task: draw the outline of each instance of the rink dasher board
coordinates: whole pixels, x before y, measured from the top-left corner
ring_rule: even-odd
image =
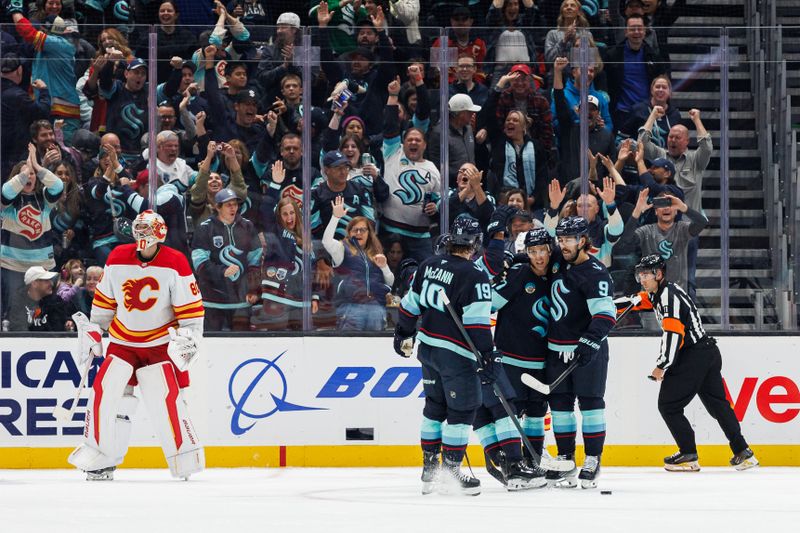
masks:
[[[394,355],[389,338],[274,337],[270,338],[205,338],[201,358],[191,371],[192,385],[187,392],[195,428],[206,447],[208,467],[265,466],[406,466],[420,464],[418,442],[423,398],[419,362]],[[86,390],[71,424],[59,424],[52,416],[53,407],[71,400],[80,377],[70,351],[76,348],[74,338],[3,338],[0,350],[0,468],[64,468],[69,451],[81,441]],[[800,337],[735,337],[718,338],[723,357],[723,375],[744,434],[764,465],[800,466]],[[607,437],[603,463],[610,466],[654,466],[676,449],[656,407],[658,385],[644,378],[654,367],[660,337],[611,337],[606,408]],[[704,466],[725,465],[731,454],[717,425],[696,399],[686,410],[695,430]],[[165,465],[142,401],[135,418],[131,447],[124,466],[147,468]],[[479,465],[482,455],[476,446],[470,455]],[[348,440],[348,436],[368,436],[371,431],[373,440]]]

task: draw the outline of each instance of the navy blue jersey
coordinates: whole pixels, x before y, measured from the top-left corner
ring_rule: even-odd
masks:
[[[431,256],[421,263],[415,274],[409,291],[402,300],[400,306],[398,331],[410,337],[416,329],[417,318],[421,318],[416,339],[424,344],[449,350],[472,360],[476,359],[444,305],[439,291],[444,290],[456,313],[461,319],[472,341],[480,353],[486,353],[493,349],[490,325],[491,299],[491,289],[487,273],[471,261],[452,255]]]
[[[562,352],[574,351],[580,338],[584,337],[598,343],[602,343],[616,323],[616,307],[613,301],[613,282],[605,266],[593,256],[579,265],[572,265],[565,260],[557,248],[551,261],[550,321],[548,333],[548,345],[551,350]]]
[[[495,343],[498,350],[502,352],[502,363],[530,369],[543,369],[547,352],[547,333],[550,314],[550,283],[548,279],[534,273],[529,263],[514,265],[508,272],[505,279],[493,287],[492,308],[498,312],[495,330]]]

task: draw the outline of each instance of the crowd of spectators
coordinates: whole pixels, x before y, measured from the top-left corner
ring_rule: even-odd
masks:
[[[302,328],[304,308],[310,308],[314,327],[369,331],[386,329],[410,268],[435,252],[435,240],[457,216],[472,216],[485,228],[497,206],[508,205],[506,250],[514,253],[516,236],[538,225],[553,231],[559,217],[577,213],[590,220],[593,253],[614,271],[619,291],[627,290],[625,272],[641,254],[660,253],[669,262],[668,275],[693,290],[698,235],[706,223],[701,204],[702,180],[713,146],[697,108],[682,114],[670,101],[672,90],[667,33],[680,8],[656,1],[622,0],[612,13],[604,0],[485,0],[441,3],[429,0],[332,0],[312,4],[308,12],[281,10],[271,0],[184,0],[73,2],[68,0],[2,1],[2,97],[0,299],[4,330],[61,330],[71,328],[70,311],[89,311],[92,293],[111,249],[131,240],[130,221],[144,209],[156,209],[168,223],[167,243],[189,257],[205,300],[207,330],[296,330]],[[588,192],[581,194],[580,96],[582,72],[574,54],[582,38],[589,43],[591,61],[584,74],[588,83],[589,159]],[[320,50],[310,79],[303,79],[301,20],[307,22],[312,45]],[[437,68],[442,27],[447,27],[451,67],[444,73]],[[156,177],[148,175],[149,150],[155,150]],[[441,166],[442,134],[448,155],[448,167]],[[690,126],[695,132],[698,148],[689,150]],[[157,46],[151,49],[148,25],[153,25]],[[156,80],[150,79],[149,61],[156,59]],[[150,108],[157,107],[157,124],[150,124]],[[156,146],[147,146],[153,127]],[[157,101],[149,100],[153,82]]]

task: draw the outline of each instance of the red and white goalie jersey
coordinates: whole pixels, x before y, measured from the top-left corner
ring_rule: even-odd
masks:
[[[201,294],[185,255],[162,244],[153,259],[143,263],[136,254],[136,244],[126,244],[115,247],[108,258],[103,275],[96,288],[92,305],[91,320],[107,330],[115,343],[133,347],[150,347],[169,343],[168,327],[187,327],[192,329],[198,337],[202,335],[204,311]]]

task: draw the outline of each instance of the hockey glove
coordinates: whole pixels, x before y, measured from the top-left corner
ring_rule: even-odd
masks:
[[[176,330],[171,327],[168,330],[170,336],[170,340],[167,347],[167,352],[170,358],[180,371],[186,371],[195,360],[199,348],[193,331],[189,328],[181,327]]]
[[[479,366],[478,373],[481,383],[485,385],[490,385],[496,381],[498,369],[501,364],[501,353],[494,349],[493,351],[482,354],[482,366]]]
[[[506,205],[502,205],[497,207],[491,216],[487,229],[488,238],[493,238],[494,234],[500,232],[506,232],[509,219],[518,209]]]
[[[77,312],[71,317],[76,326],[78,337],[78,352],[77,363],[79,368],[84,368],[95,357],[102,357],[103,353],[102,340],[102,329],[98,324],[91,322],[87,316],[81,312]]]
[[[592,362],[600,348],[600,344],[593,340],[583,337],[578,340],[578,345],[575,350],[575,354],[578,359],[579,366],[586,366]]]
[[[410,358],[413,354],[414,340],[414,336],[406,336],[396,331],[394,335],[394,351],[399,355],[405,358]]]

